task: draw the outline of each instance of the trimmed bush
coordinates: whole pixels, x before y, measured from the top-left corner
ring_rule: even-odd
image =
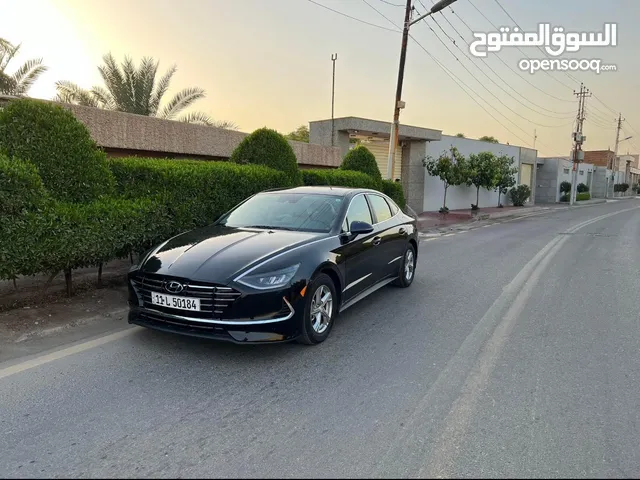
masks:
[[[565,203],[563,202],[568,202],[570,201],[570,197],[569,194],[564,194],[560,197],[559,201]]]
[[[564,181],[560,183],[560,193],[570,193],[571,191],[571,183],[567,181]]]
[[[43,207],[48,198],[47,193],[42,183],[41,179],[35,166],[31,163],[15,159],[11,159],[4,155],[0,154],[0,215],[14,216],[29,211]]]
[[[266,128],[262,128],[255,131],[243,139],[233,152],[229,160],[230,162],[242,164],[254,164],[269,167],[284,172],[289,179],[291,186],[296,186],[301,184],[301,178],[295,155],[291,146],[283,135],[274,130]]]
[[[584,193],[589,191],[589,187],[585,184],[583,183],[581,183],[576,186],[578,194],[579,193]]]
[[[523,206],[526,201],[531,195],[531,190],[529,186],[522,184],[515,187],[510,190],[510,195],[512,202],[514,206]]]
[[[301,170],[302,174],[304,185],[313,186],[330,186],[356,188],[364,188],[380,190],[380,183],[370,176],[360,172],[337,169],[311,169],[309,170]]]
[[[389,180],[382,180],[382,192],[391,198],[400,208],[404,208],[406,206],[406,202],[402,186],[400,183]]]
[[[628,190],[629,186],[627,183],[622,183],[618,184],[615,184],[614,187],[614,192],[625,192]]]
[[[169,234],[166,209],[150,200],[101,199],[95,202],[82,204],[54,203],[42,211],[27,213],[18,217],[0,219],[0,279],[11,279],[21,275],[26,276],[41,273],[54,273],[65,271],[70,275],[72,269],[90,266],[96,266],[113,259],[126,256],[131,252],[140,252],[165,238]]]
[[[580,201],[589,200],[590,198],[590,194],[587,192],[576,193],[576,201]]]
[[[173,234],[212,223],[220,216],[248,197],[262,190],[289,186],[290,180],[284,172],[257,165],[239,165],[227,162],[183,161],[157,159],[119,158],[109,160],[111,169],[116,179],[116,187],[119,193],[126,198],[155,198],[159,205],[163,205],[167,208],[170,220],[169,231]]]
[[[63,201],[76,202],[86,202],[111,193],[113,188],[113,179],[108,169],[105,154],[98,149],[85,126],[76,119],[68,110],[50,103],[29,99],[21,99],[9,103],[6,107],[0,110],[0,152],[9,156],[32,162],[38,169],[42,182],[53,198]]]
[[[340,168],[343,170],[361,172],[370,176],[379,182],[382,181],[382,176],[379,170],[375,157],[372,152],[367,149],[364,145],[359,145],[347,153]]]

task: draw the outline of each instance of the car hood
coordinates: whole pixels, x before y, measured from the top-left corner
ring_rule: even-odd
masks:
[[[180,277],[207,282],[227,282],[236,274],[252,265],[284,250],[321,238],[327,234],[276,230],[262,230],[216,226],[209,226],[184,233],[170,239],[145,260],[141,268],[142,272]]]

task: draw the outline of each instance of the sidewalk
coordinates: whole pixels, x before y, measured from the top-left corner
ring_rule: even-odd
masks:
[[[571,206],[567,203],[561,203],[534,205],[519,207],[512,206],[500,208],[496,207],[484,208],[474,212],[469,209],[459,210],[452,210],[447,214],[443,215],[438,212],[425,212],[419,215],[417,219],[419,232],[427,232],[434,229],[440,230],[450,228],[468,225],[469,226],[475,222],[505,218],[514,218],[540,214],[547,212],[577,208],[629,199],[630,198],[640,198],[633,196],[619,197],[613,199],[592,199],[578,202],[575,206]]]
[[[420,232],[430,228],[461,224],[476,221],[515,216],[525,216],[531,213],[541,211],[547,209],[547,206],[543,207],[532,205],[520,207],[509,206],[501,208],[496,207],[486,208],[482,208],[476,211],[471,211],[470,209],[458,210],[451,210],[446,214],[442,214],[438,212],[424,212],[418,216],[418,228]]]

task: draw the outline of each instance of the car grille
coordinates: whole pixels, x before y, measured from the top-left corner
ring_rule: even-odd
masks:
[[[228,318],[232,305],[242,294],[236,290],[228,286],[191,281],[183,279],[165,277],[153,275],[147,275],[132,279],[132,285],[144,307],[168,313],[177,314],[182,311],[185,316],[197,318]],[[201,312],[186,311],[151,304],[151,292],[157,292],[189,298],[200,298]],[[163,287],[165,283],[172,280],[180,281],[185,287],[183,291],[177,294],[168,293]]]

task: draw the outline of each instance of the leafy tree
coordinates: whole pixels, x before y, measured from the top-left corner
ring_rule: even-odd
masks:
[[[0,38],[0,93],[8,95],[23,96],[27,94],[30,88],[40,75],[46,71],[47,67],[42,65],[42,58],[30,59],[25,62],[16,70],[11,75],[7,71],[9,64],[19,52],[21,45],[15,45],[4,39]]]
[[[515,185],[514,175],[518,172],[518,168],[514,166],[514,158],[506,155],[500,155],[494,159],[495,163],[494,170],[495,175],[493,184],[495,189],[498,191],[498,207],[502,206],[500,202],[501,195],[507,193],[508,189]]]
[[[444,190],[443,207],[439,210],[442,212],[447,212],[446,201],[447,191],[450,186],[461,185],[465,183],[468,177],[467,166],[467,161],[463,155],[459,153],[456,147],[452,146],[448,152],[444,152],[436,159],[429,156],[423,160],[423,164],[427,171],[432,176],[436,176],[440,178],[444,185]]]
[[[262,128],[255,131],[243,139],[233,152],[229,160],[232,162],[242,164],[254,164],[263,165],[284,172],[289,179],[292,185],[300,185],[302,181],[295,154],[292,148],[284,136],[274,130],[266,128]]]
[[[559,186],[560,192],[560,193],[565,194],[567,194],[571,192],[571,187],[572,187],[571,183],[567,181],[564,181],[560,183],[560,188]]]
[[[481,152],[478,154],[470,154],[468,159],[467,172],[468,176],[466,182],[468,186],[474,185],[476,188],[476,204],[471,208],[475,210],[479,208],[479,192],[480,188],[484,188],[490,190],[494,188],[494,183],[496,175],[496,156],[491,152]]]
[[[88,91],[69,81],[56,81],[57,96],[53,100],[65,103],[69,103],[173,120],[231,129],[238,129],[232,122],[216,122],[203,112],[196,111],[178,116],[195,102],[205,97],[205,90],[196,87],[183,89],[161,107],[162,100],[169,88],[171,80],[178,68],[174,65],[161,77],[157,80],[157,74],[159,63],[150,57],[144,57],[137,67],[129,56],[119,65],[110,52],[103,56],[103,63],[98,70],[104,82],[104,87],[95,86]]]
[[[455,136],[459,138],[466,138],[464,134],[462,133],[457,133]]]
[[[382,176],[375,157],[372,152],[363,145],[359,145],[347,152],[340,168],[344,170],[358,171],[366,174],[374,178],[378,181],[382,181]]]
[[[580,193],[584,193],[589,191],[589,187],[585,184],[583,183],[579,183],[577,186],[577,192]]]
[[[483,136],[478,139],[480,141],[482,141],[492,143],[499,143],[498,139],[492,136]]]
[[[307,143],[309,143],[309,128],[305,125],[301,125],[295,130],[291,132],[285,136],[288,140],[297,141]]]

